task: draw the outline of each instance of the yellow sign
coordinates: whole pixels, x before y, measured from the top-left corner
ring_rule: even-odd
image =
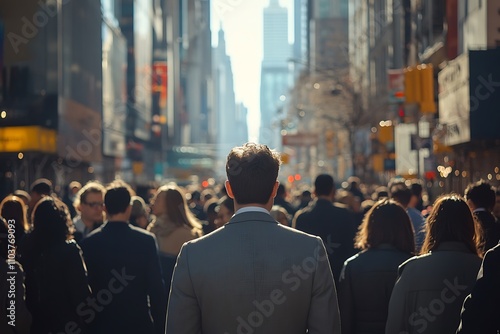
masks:
[[[56,153],[56,131],[51,129],[46,129],[39,126],[21,126],[17,127],[10,127],[0,128],[0,152],[10,152],[33,151],[48,153]]]
[[[135,175],[139,175],[143,173],[144,169],[144,163],[142,162],[133,161],[132,164],[132,168],[134,176]]]

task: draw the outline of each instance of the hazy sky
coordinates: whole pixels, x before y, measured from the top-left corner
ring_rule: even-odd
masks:
[[[260,70],[263,52],[263,9],[268,6],[270,0],[213,0],[211,13],[212,37],[212,44],[217,45],[217,36],[221,23],[225,33],[226,45],[226,50],[231,59],[234,78],[236,98],[237,102],[243,102],[249,110],[249,136],[251,141],[257,141],[260,116],[259,110],[260,106],[259,98],[260,92]],[[293,0],[280,0],[280,4],[288,8],[289,22],[289,42],[293,42]]]

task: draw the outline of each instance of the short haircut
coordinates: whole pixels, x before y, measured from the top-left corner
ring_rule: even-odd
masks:
[[[460,196],[456,194],[447,194],[440,197],[436,200],[432,209],[426,222],[426,236],[421,251],[421,255],[437,249],[441,243],[451,241],[461,242],[465,244],[471,253],[479,254],[478,246],[480,245],[480,226],[473,217],[470,209],[464,199]]]
[[[330,195],[335,188],[334,185],[334,181],[333,177],[327,174],[321,174],[316,177],[314,184],[315,188],[315,192],[317,196],[325,196]]]
[[[247,143],[242,146],[233,148],[227,156],[226,169],[227,178],[231,186],[235,201],[239,204],[248,204],[253,203],[262,204],[266,204],[271,197],[278,175],[279,169],[281,164],[280,155],[276,152],[271,150],[265,145],[251,143]]]
[[[218,205],[219,207],[222,206],[226,207],[229,211],[233,213],[235,212],[234,205],[234,200],[228,196],[224,196],[218,201]],[[218,211],[218,209],[215,210]]]
[[[104,203],[106,208],[106,212],[110,215],[114,215],[122,213],[125,213],[129,206],[130,206],[132,193],[130,186],[124,182],[120,181],[114,181],[106,187],[106,192],[104,198]]]
[[[277,194],[275,195],[282,197],[280,196],[284,196],[286,192],[286,188],[283,184],[279,184],[277,191]]]
[[[32,183],[31,188],[31,192],[34,192],[41,195],[51,195],[52,193],[52,182],[49,180],[45,178],[39,178]]]
[[[354,176],[350,176],[347,181],[351,187],[352,186],[360,185],[361,181],[359,177]]]
[[[387,187],[383,186],[380,186],[375,189],[374,197],[373,195],[372,198],[376,201],[389,197],[389,191]]]
[[[216,214],[216,208],[218,205],[218,199],[214,198],[212,198],[204,203],[204,212],[208,215],[212,214]]]
[[[415,181],[411,183],[410,188],[411,192],[413,196],[421,197],[423,191],[423,187],[421,183],[419,181]]]
[[[477,208],[484,208],[491,212],[495,205],[496,199],[495,190],[486,180],[481,180],[473,184],[469,184],[465,191],[465,198],[472,201]]]
[[[411,253],[415,253],[415,245],[413,228],[409,217],[404,208],[398,203],[391,199],[383,199],[375,203],[366,214],[360,227],[355,240],[356,248],[365,249],[377,247],[383,244],[390,244],[402,252]]]
[[[80,189],[76,195],[75,200],[73,204],[76,209],[81,203],[86,203],[86,199],[88,194],[91,193],[99,193],[103,195],[105,194],[106,190],[105,188],[100,182],[96,181],[89,181]]]
[[[27,203],[31,201],[31,197],[28,192],[27,192],[23,190],[19,189],[14,191],[13,195],[22,198]]]
[[[406,208],[408,205],[411,199],[412,194],[410,189],[406,186],[404,182],[397,182],[399,183],[394,183],[390,188],[390,192],[391,198],[398,202],[399,203]]]

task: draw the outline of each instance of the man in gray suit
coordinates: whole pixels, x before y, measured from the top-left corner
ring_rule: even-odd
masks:
[[[263,145],[248,143],[243,146],[233,148],[227,157],[226,170],[227,176],[226,187],[228,195],[234,199],[235,214],[225,226],[206,236],[184,244],[178,257],[173,277],[167,313],[166,333],[178,334],[189,333],[221,334],[280,333],[295,334],[340,333],[340,320],[335,285],[323,242],[320,238],[289,228],[276,222],[269,214],[279,184],[277,180],[280,163],[280,156]]]

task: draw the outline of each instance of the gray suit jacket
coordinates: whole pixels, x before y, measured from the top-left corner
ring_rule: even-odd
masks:
[[[300,333],[340,333],[340,319],[335,286],[324,245],[320,238],[283,226],[273,220],[271,216],[262,212],[247,212],[236,215],[222,228],[204,237],[184,244],[178,258],[173,277],[167,313],[166,333],[176,334],[191,333],[216,334],[251,333],[285,333],[289,334]]]

